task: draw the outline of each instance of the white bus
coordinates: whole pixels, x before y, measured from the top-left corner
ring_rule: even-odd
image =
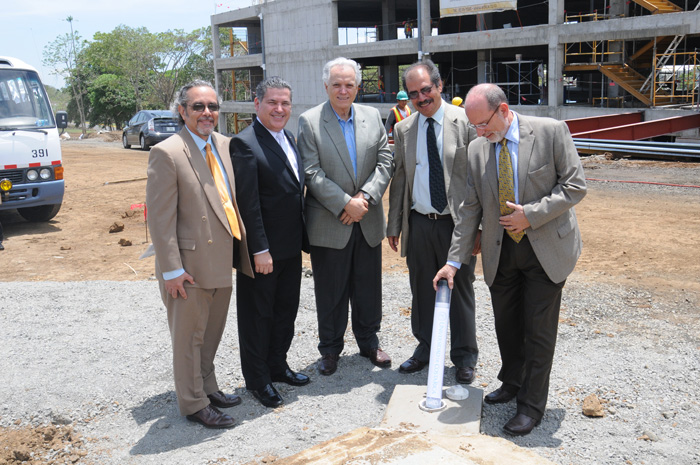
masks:
[[[58,213],[62,203],[64,192],[63,169],[58,129],[67,127],[67,112],[59,112],[54,116],[47,94],[36,69],[18,59],[0,56],[0,210],[16,209],[22,217],[30,221],[48,221]]]

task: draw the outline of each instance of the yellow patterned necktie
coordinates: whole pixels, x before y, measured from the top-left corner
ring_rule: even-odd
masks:
[[[513,178],[514,178],[510,154],[506,142],[505,137],[501,142],[502,147],[499,156],[499,203],[501,216],[510,215],[514,210],[506,206],[507,200],[515,204],[514,183]],[[518,244],[525,234],[524,232],[516,233],[506,230],[507,234]]]
[[[205,148],[206,152],[206,161],[212,173],[216,187],[222,202],[233,236],[240,240],[241,238],[240,230],[236,213],[231,200],[229,194],[221,169],[212,151],[209,143],[207,143]]]

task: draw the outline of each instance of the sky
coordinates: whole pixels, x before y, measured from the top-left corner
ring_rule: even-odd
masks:
[[[73,29],[84,39],[91,41],[96,32],[110,32],[121,24],[134,28],[145,27],[152,33],[178,29],[182,29],[188,32],[211,24],[210,15],[233,10],[251,5],[253,0],[216,1],[212,0],[169,0],[165,2],[153,2],[138,0],[101,1],[97,0],[11,0],[3,1],[0,10],[1,21],[0,32],[0,56],[8,56],[20,59],[38,69],[44,83],[56,87],[63,87],[63,80],[50,74],[51,70],[42,66],[44,48],[58,37],[71,33],[70,23],[65,19],[69,16],[73,16]]]

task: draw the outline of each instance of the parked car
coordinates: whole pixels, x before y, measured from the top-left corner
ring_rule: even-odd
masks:
[[[127,124],[123,130],[122,140],[124,148],[129,148],[133,145],[138,146],[143,150],[147,150],[153,145],[166,139],[177,132],[179,128],[178,118],[172,114],[170,110],[142,110],[137,113]]]

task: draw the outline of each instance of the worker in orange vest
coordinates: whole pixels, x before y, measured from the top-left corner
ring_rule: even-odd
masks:
[[[397,92],[397,105],[392,108],[386,122],[385,127],[387,135],[391,137],[394,125],[412,114],[408,104],[408,94],[404,91]]]

